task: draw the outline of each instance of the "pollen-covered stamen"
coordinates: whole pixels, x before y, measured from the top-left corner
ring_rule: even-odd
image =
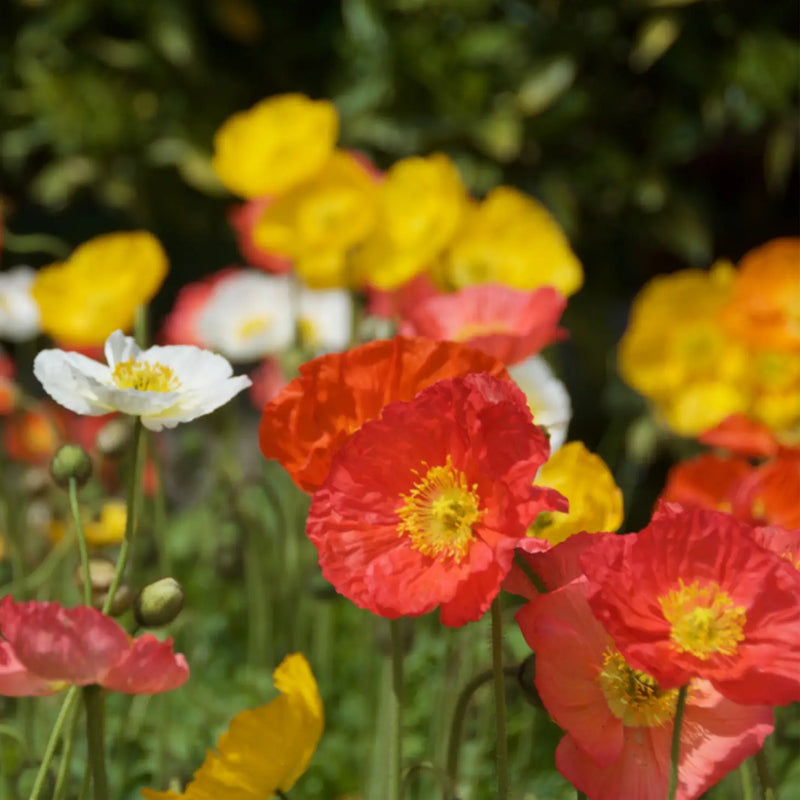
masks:
[[[134,389],[138,391],[167,392],[180,388],[180,382],[172,369],[158,362],[138,361],[134,359],[129,359],[117,364],[112,373],[112,378],[117,387],[121,389]]]
[[[596,677],[611,712],[628,727],[648,727],[661,726],[672,720],[677,703],[678,689],[661,690],[653,677],[644,672],[631,668],[617,649],[610,645],[604,653],[603,668]]]
[[[455,469],[449,455],[444,466],[427,467],[425,474],[414,485],[408,494],[401,496],[403,504],[397,511],[399,518],[398,535],[409,537],[414,548],[426,555],[439,559],[452,558],[458,563],[464,558],[474,537],[473,527],[483,515],[476,485],[469,486],[465,474]]]
[[[687,586],[681,580],[678,587],[658,599],[665,617],[671,626],[670,637],[674,647],[683,652],[687,652],[702,660],[706,660],[717,654],[730,656],[735,654],[739,644],[744,638],[743,628],[747,620],[744,607],[735,605],[729,594],[713,582],[702,586],[698,580]]]

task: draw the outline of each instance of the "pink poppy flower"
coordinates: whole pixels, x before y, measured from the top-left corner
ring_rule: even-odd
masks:
[[[673,724],[678,689],[664,689],[649,674],[633,669],[615,647],[612,639],[593,615],[586,597],[587,580],[581,577],[552,592],[538,596],[518,611],[516,619],[527,642],[536,651],[536,688],[547,711],[566,732],[556,751],[556,767],[567,780],[594,800],[662,800],[667,794]],[[763,705],[738,705],[719,694],[707,680],[691,679],[681,733],[677,800],[694,800],[761,747],[773,727],[771,708]],[[545,561],[550,553],[539,555]]]
[[[519,291],[506,286],[490,284],[470,286],[454,293],[428,297],[406,311],[405,318],[400,327],[400,334],[406,336],[421,336],[436,340],[456,341],[483,351],[506,364],[515,364],[537,353],[547,345],[564,337],[567,333],[557,325],[566,305],[566,299],[552,287],[543,287],[534,291]]]
[[[160,641],[150,633],[133,640],[113,619],[88,606],[67,609],[56,603],[30,601],[17,603],[9,594],[0,603],[0,695],[13,696],[50,695],[72,685],[98,684],[112,691],[134,694],[154,694],[178,688],[188,679],[189,671],[183,655],[173,653],[171,640]]]

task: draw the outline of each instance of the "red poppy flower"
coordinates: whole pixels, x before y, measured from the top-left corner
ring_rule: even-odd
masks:
[[[421,615],[440,606],[443,624],[456,627],[483,616],[510,567],[515,548],[531,551],[548,548],[547,542],[526,535],[528,523],[542,510],[566,509],[566,500],[555,491],[531,485],[548,452],[547,438],[534,424],[524,396],[513,383],[483,374],[443,380],[420,393],[410,402],[394,403],[383,409],[381,419],[365,423],[333,457],[329,475],[313,497],[306,530],[318,550],[323,575],[342,594],[360,606],[388,618]]]
[[[800,529],[788,530],[775,526],[761,526],[753,529],[752,533],[754,538],[759,544],[787,561],[800,571]]]
[[[281,274],[289,272],[292,267],[292,261],[289,257],[271,252],[260,247],[256,244],[253,234],[254,228],[264,212],[275,200],[271,195],[251,200],[240,205],[232,207],[228,214],[228,220],[235,233],[239,250],[248,264],[274,274]]]
[[[396,337],[391,340],[379,340],[339,353],[325,355],[300,366],[300,376],[292,380],[263,410],[259,431],[260,448],[265,456],[279,461],[300,488],[308,492],[316,490],[328,474],[332,455],[364,423],[379,416],[382,408],[390,402],[411,400],[419,391],[444,378],[482,371],[508,378],[502,364],[489,356],[456,343]]]
[[[755,457],[770,456],[776,454],[782,447],[773,432],[766,426],[741,414],[735,414],[727,417],[720,423],[699,436],[699,441],[709,446],[723,448],[745,456]]]
[[[393,290],[384,290],[370,286],[366,286],[367,300],[367,313],[381,318],[392,319],[405,317],[410,309],[414,308],[417,304],[440,294],[440,290],[427,273],[420,273],[403,285]]]
[[[665,487],[659,498],[665,502],[678,503],[687,508],[691,507],[730,511],[733,493],[740,482],[754,471],[754,466],[745,459],[733,457],[729,458],[707,453],[674,465],[669,471]]]
[[[751,527],[724,513],[705,510],[685,510],[665,504],[642,533],[600,540],[583,555],[580,562],[590,582],[589,603],[631,666],[651,674],[663,688],[682,686],[695,677],[707,679],[725,696],[737,702],[778,705],[800,700],[800,574],[785,561],[755,543]]]
[[[466,344],[489,354],[506,364],[517,363],[537,353],[550,343],[564,337],[566,332],[557,325],[566,305],[566,299],[552,287],[545,287],[532,291],[519,291],[503,285],[483,284],[470,286],[457,292],[430,297],[408,309],[400,329],[400,334],[425,336],[432,339],[456,341]]]
[[[741,481],[734,488],[732,494],[732,510],[737,517],[778,526],[789,529],[800,528],[800,452],[783,451],[779,455],[755,468]]]
[[[132,640],[114,620],[91,607],[83,606],[67,609],[55,603],[26,602],[16,603],[11,596],[5,596],[0,604],[0,695],[23,696],[52,694],[71,685],[99,684],[112,691],[134,694],[154,694],[178,688],[187,680],[189,672],[184,656],[173,654],[171,640],[162,642],[150,633]]]
[[[662,800],[667,794],[673,721],[678,689],[664,689],[650,675],[630,667],[598,620],[593,616],[586,597],[587,580],[580,578],[525,605],[515,617],[527,642],[536,653],[536,688],[547,711],[566,732],[556,751],[556,766],[564,777],[593,800]],[[678,800],[693,800],[760,748],[773,727],[771,708],[761,705],[738,705],[719,694],[707,681],[694,678],[689,687],[681,734]],[[540,556],[543,562],[563,544]]]

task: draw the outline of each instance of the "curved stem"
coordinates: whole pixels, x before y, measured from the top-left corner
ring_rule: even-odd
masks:
[[[492,680],[494,676],[494,669],[487,669],[470,680],[458,696],[451,723],[447,749],[446,771],[453,788],[452,792],[447,796],[447,800],[451,800],[457,785],[461,745],[466,714],[470,703],[477,690]],[[516,676],[519,670],[518,666],[505,666],[504,671],[505,676],[510,677]]]
[[[668,800],[675,800],[677,794],[679,773],[680,743],[685,705],[688,692],[688,684],[681,687],[679,691],[675,714],[671,750],[671,764]]]
[[[499,597],[493,601],[491,608],[492,636],[492,655],[494,690],[495,702],[497,774],[498,800],[507,800],[509,791],[508,776],[508,761],[504,671],[503,667],[502,644],[502,612]]]
[[[141,491],[141,477],[144,458],[144,448],[145,442],[142,423],[140,418],[136,417],[134,422],[133,443],[134,458],[128,486],[127,503],[127,512],[125,533],[118,558],[114,577],[102,609],[104,614],[108,614],[112,607],[115,596],[121,582],[127,563],[132,540],[136,530]]]
[[[73,706],[77,699],[78,693],[78,687],[72,686],[67,692],[48,740],[42,760],[29,796],[29,800],[38,800],[55,753],[56,748],[63,728],[69,717]]]
[[[403,701],[404,689],[402,628],[400,620],[390,620],[392,673],[393,702],[391,710],[391,721],[392,749],[390,763],[389,790],[390,794],[388,800],[402,800],[402,764],[403,750],[402,745],[403,723]]]
[[[86,709],[88,757],[91,767],[94,792],[94,800],[109,800],[108,786],[105,762],[104,731],[104,701],[102,688],[98,685],[90,685],[83,688],[84,701]]]
[[[83,579],[83,600],[85,605],[91,606],[91,579],[89,571],[89,561],[87,544],[80,515],[80,511],[77,494],[77,483],[75,478],[69,478],[68,489],[70,508],[77,536]]]

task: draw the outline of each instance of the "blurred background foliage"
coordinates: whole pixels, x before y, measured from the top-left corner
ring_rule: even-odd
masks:
[[[616,467],[623,437],[628,451],[647,448],[648,429],[628,425],[642,410],[641,402],[614,378],[613,355],[633,294],[655,273],[732,258],[772,237],[798,233],[798,164],[800,72],[800,9],[794,0],[759,3],[718,0],[354,0],[311,4],[242,0],[3,0],[0,30],[0,193],[5,224],[4,263],[46,263],[95,233],[143,226],[162,238],[173,262],[170,281],[156,300],[156,315],[167,310],[179,285],[239,259],[225,216],[231,202],[208,166],[213,133],[226,116],[272,94],[293,91],[334,99],[342,116],[342,144],[364,150],[383,168],[404,155],[446,151],[477,195],[500,183],[512,184],[542,199],[564,226],[586,270],[586,286],[571,302],[565,320],[573,336],[556,354],[577,408],[571,434],[598,450]]]

